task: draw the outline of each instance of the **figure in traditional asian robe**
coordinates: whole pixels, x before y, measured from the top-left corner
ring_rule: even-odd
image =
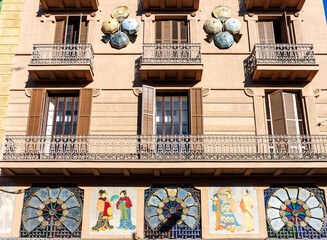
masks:
[[[215,229],[216,231],[218,230],[222,230],[224,226],[220,225],[220,221],[221,215],[220,209],[222,201],[219,197],[218,194],[215,194],[213,197],[212,201],[213,201],[212,207],[212,211],[215,212],[216,218],[216,225]]]
[[[237,206],[236,201],[231,197],[233,197],[233,193],[231,191],[227,191],[224,193],[225,197],[222,202],[221,207],[221,219],[220,223],[223,227],[225,229],[233,233],[236,231],[241,231],[242,227],[238,222],[236,218],[234,213],[237,211]]]
[[[117,229],[131,230],[135,230],[136,226],[132,224],[131,217],[131,211],[132,203],[130,199],[127,195],[127,192],[124,190],[120,192],[120,197],[116,205],[117,209],[119,209],[121,212],[120,221],[120,225]]]
[[[252,211],[253,207],[253,203],[254,201],[252,197],[250,196],[249,195],[249,190],[247,189],[245,189],[243,193],[244,197],[242,199],[240,203],[240,207],[243,213],[244,221],[244,227],[248,233],[249,232],[254,231],[254,220]]]
[[[104,231],[108,229],[110,229],[109,230],[114,228],[111,224],[110,226],[109,220],[113,219],[112,212],[112,208],[109,200],[106,196],[108,195],[105,190],[100,190],[99,193],[100,196],[97,203],[97,209],[99,212],[99,214],[97,222],[95,226],[91,228],[91,231],[95,232],[99,232],[99,230],[103,230]]]

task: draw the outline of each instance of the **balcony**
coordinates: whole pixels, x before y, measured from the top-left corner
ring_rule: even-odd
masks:
[[[147,11],[193,11],[197,11],[199,8],[199,4],[200,0],[143,0],[143,9]]]
[[[29,72],[34,81],[49,81],[53,82],[60,81],[93,81],[94,71],[93,73],[94,56],[93,49],[91,44],[35,44],[33,47],[32,59],[28,67]]]
[[[97,11],[98,9],[98,4],[99,6],[98,0],[40,0],[40,4],[41,4],[43,9],[47,12],[53,12],[57,11],[61,12],[82,11],[89,11],[87,12],[93,11]]]
[[[246,10],[249,11],[301,11],[302,8],[305,2],[305,0],[245,0],[246,2]]]
[[[141,68],[141,75],[142,81],[163,81],[167,82],[172,81],[201,81],[202,76],[203,66],[201,62],[201,44],[195,43],[176,43],[171,44],[151,43],[145,43],[143,46],[143,50]]]
[[[281,169],[286,174],[306,174],[314,168],[319,172],[326,174],[327,170],[327,136],[253,136],[249,135],[241,136],[230,136],[213,135],[189,136],[185,135],[173,136],[93,136],[7,136],[3,144],[0,167],[13,175],[34,175],[53,174],[58,175],[62,171],[65,175],[84,174],[117,174],[128,171],[133,175],[142,174],[151,174],[152,170],[167,174],[181,174],[188,168],[192,174],[213,174],[218,167],[225,174],[231,174],[242,175],[250,169],[253,175],[281,173]]]
[[[248,73],[252,74],[252,81],[311,81],[319,70],[318,64],[316,63],[314,50],[312,44],[256,44],[250,56],[247,60],[246,66]]]

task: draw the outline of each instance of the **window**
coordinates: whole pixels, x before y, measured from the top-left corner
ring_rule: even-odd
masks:
[[[156,23],[156,40],[155,38],[156,43],[187,43],[188,41],[188,32],[187,21],[185,20],[157,20]]]
[[[69,44],[86,43],[87,41],[87,30],[88,24],[86,16],[70,16],[66,17],[57,17],[56,20],[55,38],[54,43],[59,44]]]
[[[59,94],[49,93],[44,89],[32,89],[27,129],[27,135],[81,135],[89,135],[92,103],[93,93],[93,89],[84,88],[75,93],[66,93],[64,92]]]
[[[279,44],[282,43],[295,43],[295,41],[293,25],[291,22],[289,16],[288,18],[285,14],[280,18],[279,18],[271,20],[260,20],[258,21],[258,25],[259,43]]]
[[[2,0],[0,0],[0,12],[1,14],[2,4]]]
[[[203,119],[202,96],[202,88],[192,88],[188,90],[188,93],[168,94],[156,93],[156,89],[154,87],[143,85],[142,96],[142,122],[141,131],[142,135],[187,135],[185,134],[199,135],[203,135]]]
[[[57,135],[76,135],[77,123],[78,114],[79,96],[49,96],[47,99],[45,114],[46,114],[44,126],[45,136]]]
[[[188,114],[189,114],[188,107],[188,100],[187,96],[183,96],[173,95],[172,96],[166,95],[160,95],[156,97],[156,133],[159,135],[184,135],[189,133]]]
[[[298,93],[284,92],[286,91],[278,90],[271,93],[266,93],[265,97],[266,103],[267,126],[268,130],[268,134],[273,135],[303,135],[304,133],[303,114],[302,110],[300,97]]]

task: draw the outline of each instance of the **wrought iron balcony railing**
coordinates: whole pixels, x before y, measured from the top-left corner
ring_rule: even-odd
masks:
[[[93,49],[91,44],[33,44],[33,50],[32,59],[30,65],[82,65],[89,64],[93,70],[94,58],[94,54]]]
[[[143,46],[142,63],[145,64],[201,64],[201,43],[174,43],[170,44],[162,43],[144,43]]]
[[[284,65],[316,65],[315,55],[313,47],[313,44],[256,44],[251,54],[252,62],[259,64]]]
[[[327,136],[241,136],[202,135],[156,136],[91,136],[6,136],[2,151],[2,161],[186,161],[300,161],[327,161]]]

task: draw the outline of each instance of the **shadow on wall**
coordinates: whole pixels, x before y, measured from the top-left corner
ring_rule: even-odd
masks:
[[[39,8],[37,12],[36,13],[36,17],[40,17],[45,14],[45,12],[40,2],[39,4]]]
[[[48,81],[37,81],[37,82],[33,80],[30,74],[29,73],[28,79],[25,83],[25,88],[36,88],[34,87],[43,88],[56,88],[60,87],[67,88],[71,87],[76,88],[84,88],[93,82],[86,82],[88,81],[83,82],[79,81],[73,82],[75,81],[54,81],[54,82],[50,80]]]
[[[133,87],[142,87],[142,83],[140,69],[142,61],[142,57],[140,57],[135,60],[134,76]]]
[[[138,8],[137,9],[136,16],[141,16],[143,13],[143,0],[138,0],[138,7],[137,5]]]
[[[246,1],[248,0],[238,0],[239,2],[239,10],[238,15],[240,16],[244,16],[246,11]]]

